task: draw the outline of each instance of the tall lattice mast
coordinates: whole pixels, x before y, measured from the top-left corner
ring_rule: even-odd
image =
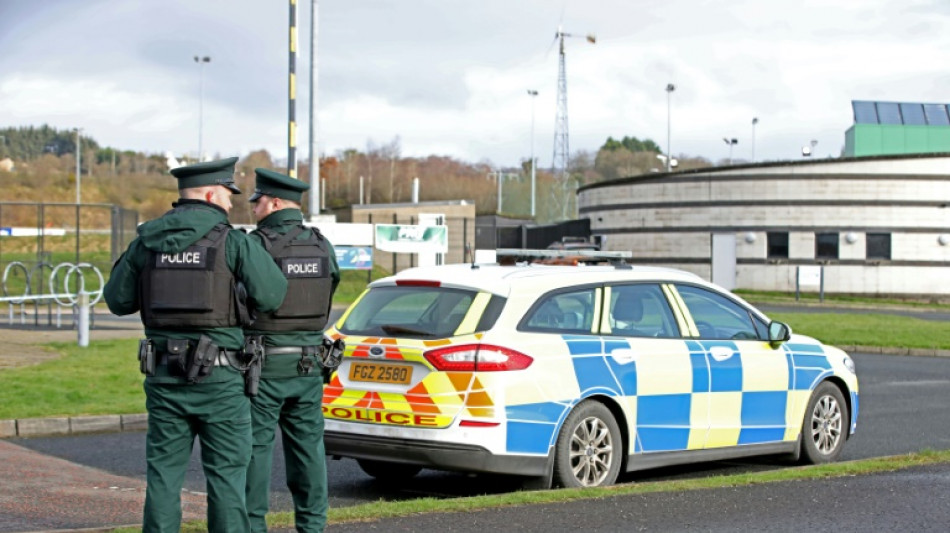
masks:
[[[553,205],[556,207],[555,211],[560,211],[562,219],[568,219],[568,206],[572,204],[571,200],[572,196],[568,171],[569,157],[569,136],[567,98],[566,58],[565,53],[564,38],[577,36],[562,31],[559,25],[555,38],[559,43],[559,59],[557,104],[552,169],[552,173],[555,179],[555,187],[551,187]],[[586,39],[592,44],[597,41],[593,35],[587,35]]]

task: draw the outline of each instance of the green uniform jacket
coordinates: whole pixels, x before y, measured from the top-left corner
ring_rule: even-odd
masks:
[[[171,212],[139,226],[137,237],[114,265],[111,276],[104,288],[104,298],[111,312],[117,315],[126,315],[141,310],[139,278],[144,268],[149,250],[174,254],[183,251],[203,237],[218,223],[227,223],[227,213],[219,207],[202,201],[181,199],[172,206],[190,204],[199,208],[175,213]],[[269,254],[253,239],[241,231],[230,231],[225,242],[227,264],[237,280],[243,282],[247,291],[249,305],[261,310],[273,311],[279,308],[286,293],[287,281]],[[145,335],[154,341],[158,350],[165,351],[168,338],[185,338],[195,340],[206,333],[217,346],[227,349],[240,349],[243,345],[243,330],[237,326],[231,327],[178,330],[146,328]],[[170,377],[164,365],[158,365],[156,376],[147,379],[170,383],[184,382],[182,378]],[[204,382],[214,382],[216,373],[224,380],[224,372],[213,372]]]
[[[322,344],[323,332],[318,330],[279,332],[272,332],[254,331],[253,324],[247,330],[247,334],[266,334],[266,345],[273,346],[314,346]],[[282,235],[302,224],[302,214],[298,208],[287,208],[272,213],[258,223],[258,228],[270,228]],[[296,365],[300,357],[281,357],[277,356],[267,360],[261,377],[288,377],[297,376]],[[330,255],[329,261],[332,280],[331,299],[341,279],[339,266],[336,257],[335,251],[329,240],[325,240]],[[264,238],[259,231],[252,231],[251,236],[257,239],[263,245]],[[297,236],[296,240],[307,239],[309,234],[305,232]],[[319,372],[314,372],[313,376],[319,376]]]

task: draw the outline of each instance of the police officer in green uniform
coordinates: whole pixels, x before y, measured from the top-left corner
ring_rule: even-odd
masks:
[[[257,168],[256,173],[256,189],[250,199],[258,226],[252,233],[270,253],[288,279],[287,297],[279,309],[272,313],[259,313],[246,333],[250,336],[262,334],[265,354],[258,394],[252,400],[253,452],[247,476],[247,505],[252,531],[265,532],[272,457],[276,426],[281,429],[287,481],[294,503],[297,532],[322,532],[325,528],[328,505],[327,479],[323,435],[321,349],[324,340],[322,331],[328,320],[332,297],[341,277],[332,244],[316,228],[304,227],[300,207],[302,193],[310,188],[308,184],[271,170]]]
[[[180,496],[195,437],[200,439],[202,464],[207,481],[209,531],[227,533],[249,531],[244,489],[251,448],[250,405],[236,352],[244,345],[241,318],[244,300],[263,312],[278,309],[286,293],[287,281],[265,250],[247,234],[232,229],[227,220],[233,194],[241,194],[232,177],[237,157],[176,168],[170,172],[177,178],[181,198],[161,217],[140,225],[137,236],[114,266],[103,294],[110,310],[119,316],[140,312],[147,338],[140,343],[140,368],[144,372],[148,426],[146,441],[147,485],[143,521],[143,532],[178,532],[182,518]]]

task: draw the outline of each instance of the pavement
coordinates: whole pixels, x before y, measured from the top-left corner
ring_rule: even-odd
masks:
[[[580,526],[589,531],[645,530],[674,531],[701,529],[707,531],[789,531],[831,525],[846,531],[881,530],[898,528],[920,531],[945,531],[950,519],[950,465],[935,465],[886,474],[809,482],[785,482],[749,487],[714,489],[697,494],[617,496],[589,501],[444,514],[428,514],[363,523],[338,524],[327,528],[332,532],[365,531],[433,531],[482,533],[487,530],[510,531],[535,531],[547,533]],[[0,439],[0,532],[49,531],[110,531],[115,527],[140,524],[145,492],[144,480],[120,476],[35,452]],[[39,347],[37,343],[78,341],[78,335],[68,319],[58,329],[35,319],[33,324],[0,322],[0,369],[32,364],[56,356]],[[108,431],[143,430],[148,422],[145,415],[0,420],[0,437],[27,436]],[[90,341],[142,336],[142,328],[137,318],[115,317],[100,311],[89,334]],[[762,508],[779,504],[787,508],[801,508],[801,520],[792,528],[755,519]],[[184,520],[204,519],[206,511],[206,495],[195,492],[182,492]],[[884,508],[854,495],[853,488],[877,480],[887,493]],[[842,347],[851,351],[903,355],[950,356],[947,350],[887,350],[876,347]],[[709,503],[724,500],[728,514]],[[902,516],[905,522],[893,521]]]

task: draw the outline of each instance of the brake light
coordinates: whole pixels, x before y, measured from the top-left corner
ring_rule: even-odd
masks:
[[[462,420],[459,424],[460,427],[495,427],[500,426],[500,422],[474,421],[476,420]]]
[[[440,287],[442,283],[438,281],[426,280],[420,280],[406,279],[404,280],[397,280],[396,283],[397,286],[412,286],[435,287]]]
[[[425,352],[424,357],[439,371],[475,371],[482,372],[520,370],[527,368],[533,361],[532,357],[510,349],[498,346],[485,344],[468,344],[435,349]]]

